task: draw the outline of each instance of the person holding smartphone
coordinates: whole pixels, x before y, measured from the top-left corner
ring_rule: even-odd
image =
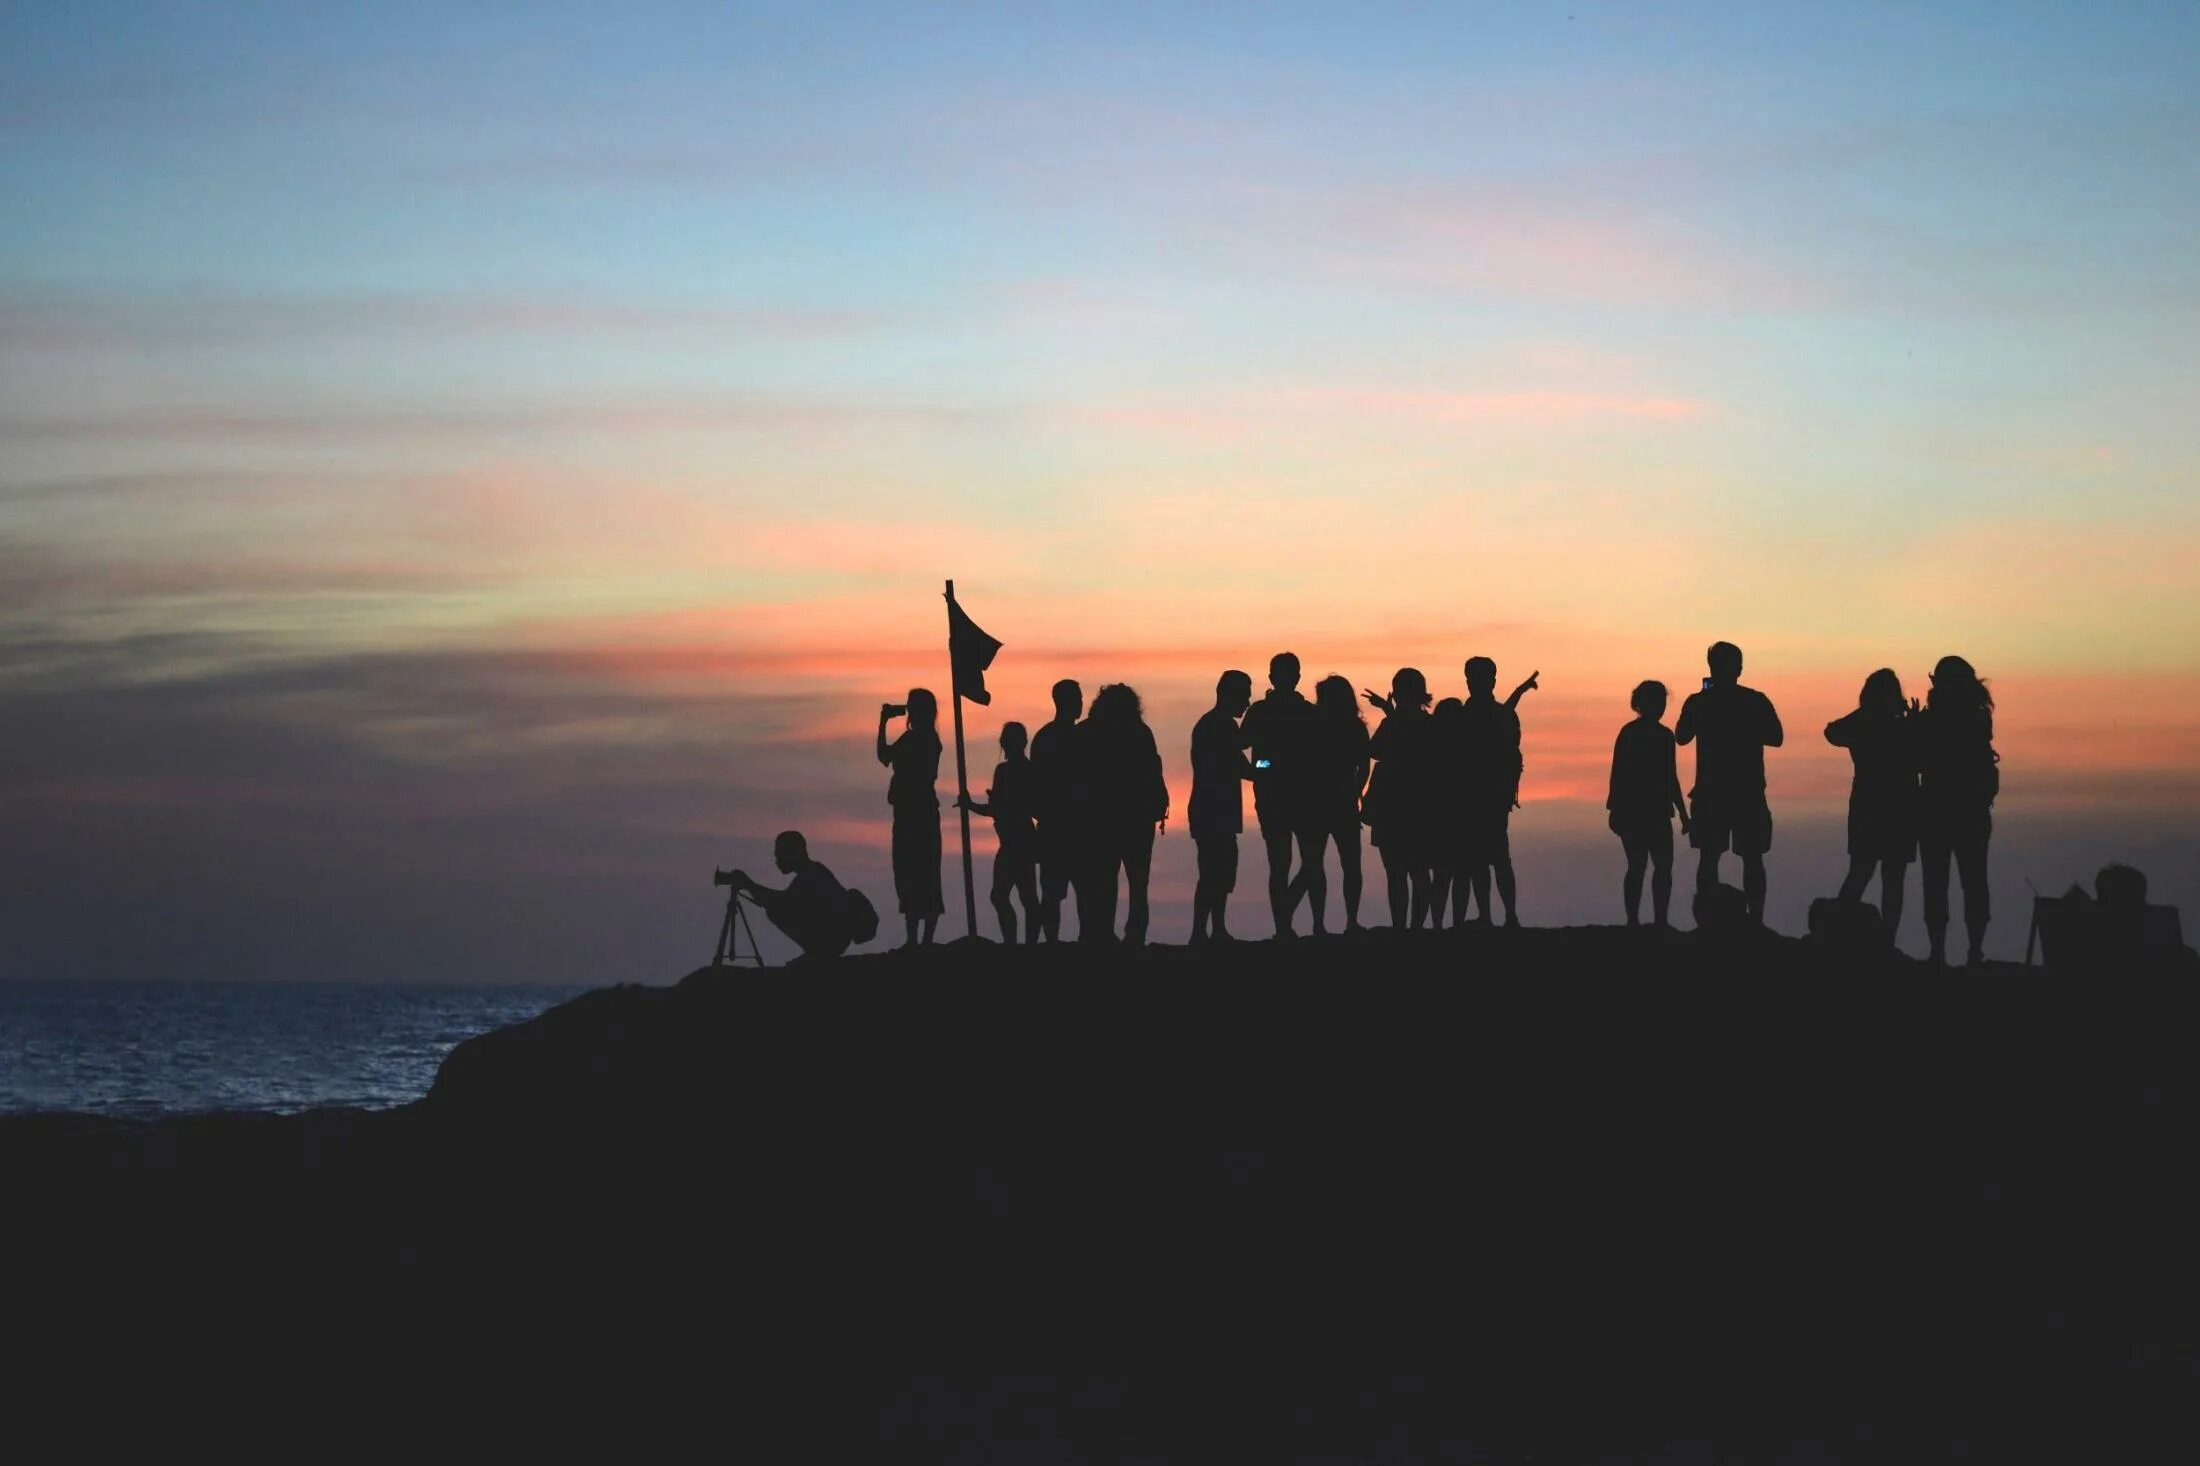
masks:
[[[1690,840],[1699,853],[1697,891],[1700,900],[1718,887],[1720,857],[1730,848],[1743,860],[1745,909],[1750,920],[1762,924],[1768,885],[1764,858],[1771,845],[1773,824],[1766,792],[1765,749],[1781,747],[1785,736],[1773,704],[1762,692],[1740,685],[1744,654],[1736,645],[1721,641],[1707,649],[1708,673],[1701,691],[1686,698],[1674,729],[1677,745],[1696,745],[1696,781],[1690,793],[1692,822]]]
[[[912,688],[905,704],[881,704],[875,753],[880,763],[891,770],[888,799],[893,812],[891,851],[895,888],[906,928],[905,948],[932,944],[944,905],[941,877],[942,843],[940,805],[936,785],[942,746],[937,730],[938,701],[930,690]],[[897,717],[906,720],[902,736],[890,742],[887,735],[888,723]]]

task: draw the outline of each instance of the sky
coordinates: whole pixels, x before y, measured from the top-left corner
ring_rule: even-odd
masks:
[[[768,870],[771,835],[790,826],[891,915],[883,776],[870,751],[878,703],[946,680],[942,580],[1005,646],[968,734],[980,789],[1004,718],[1038,724],[1057,676],[1138,688],[1183,809],[1188,734],[1219,673],[1286,649],[1368,687],[1413,664],[1454,695],[1468,654],[1543,683],[1523,706],[1527,777],[1513,840],[1529,922],[1615,920],[1621,859],[1600,810],[1608,752],[1636,680],[1694,687],[1710,640],[1735,640],[1790,729],[1770,764],[1772,921],[1791,931],[1841,877],[1846,758],[1818,734],[1883,664],[1918,694],[1939,655],[1965,654],[1996,688],[2002,757],[1990,951],[2020,957],[2028,902],[2125,858],[2200,921],[2200,251],[2200,9],[2181,4],[1375,6],[0,4],[0,917],[0,977],[668,981],[707,957],[720,911],[714,866]],[[1156,936],[1187,929],[1192,852],[1177,817],[1158,848]],[[1267,927],[1250,848],[1237,925]]]

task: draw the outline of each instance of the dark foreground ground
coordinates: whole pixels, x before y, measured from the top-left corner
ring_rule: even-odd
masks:
[[[43,1338],[158,1339],[189,1357],[229,1325],[340,1380],[360,1420],[442,1392],[537,1422],[610,1409],[634,1445],[676,1410],[706,1413],[718,1453],[751,1460],[1069,1461],[2190,1460],[2200,1440],[2200,1190],[2194,1182],[2200,987],[2188,978],[1948,972],[1845,958],[1777,937],[1720,947],[1595,929],[1107,954],[986,949],[851,960],[832,970],[698,973],[676,986],[607,988],[455,1051],[427,1101],[400,1111],[118,1124],[55,1116],[0,1120],[14,1326]]]

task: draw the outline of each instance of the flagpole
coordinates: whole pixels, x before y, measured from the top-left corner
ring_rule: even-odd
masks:
[[[945,598],[949,606],[950,682],[953,698],[953,717],[958,785],[963,882],[966,900],[966,930],[969,937],[979,937],[970,836],[970,813],[968,807],[968,785],[963,724],[961,683],[954,664],[953,631],[954,581],[950,579],[945,582]]]

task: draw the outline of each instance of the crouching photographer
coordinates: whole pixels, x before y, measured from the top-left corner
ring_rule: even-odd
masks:
[[[828,868],[810,857],[804,835],[790,830],[779,835],[774,842],[774,863],[779,871],[792,879],[780,890],[762,885],[740,870],[714,872],[714,884],[729,887],[752,902],[779,931],[795,943],[804,959],[818,960],[838,957],[851,945],[871,940],[878,928],[875,910],[863,893],[844,887]]]

